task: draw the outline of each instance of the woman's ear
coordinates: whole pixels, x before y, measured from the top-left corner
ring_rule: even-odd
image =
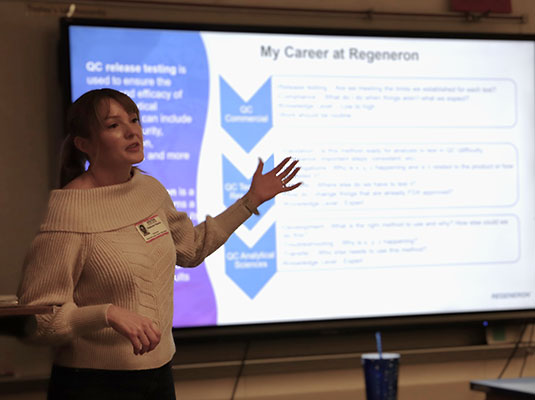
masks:
[[[75,136],[73,140],[73,142],[76,148],[80,151],[86,154],[89,154],[90,146],[89,140],[81,137],[79,136]]]

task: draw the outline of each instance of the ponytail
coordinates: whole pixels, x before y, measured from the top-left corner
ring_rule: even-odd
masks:
[[[64,140],[62,146],[60,160],[61,158],[60,171],[60,187],[62,188],[79,176],[85,171],[85,165],[87,161],[87,157],[85,153],[82,152],[75,146],[73,137],[70,133]]]

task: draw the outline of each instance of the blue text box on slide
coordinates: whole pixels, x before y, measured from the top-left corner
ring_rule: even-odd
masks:
[[[343,211],[381,209],[470,208],[475,209],[483,207],[510,207],[516,205],[519,199],[519,151],[513,143],[373,143],[327,142],[318,147],[305,146],[292,152],[295,157],[302,160],[300,175],[307,183],[294,194],[282,197],[278,202],[278,207],[291,207],[293,213],[309,213],[319,209],[326,211]]]
[[[286,76],[272,76],[274,101],[273,114],[274,124],[292,127],[309,126],[334,128],[339,127],[423,127],[446,128],[464,127],[469,128],[498,127],[513,127],[517,120],[517,90],[516,83],[510,79],[436,78],[406,78],[378,77]]]
[[[357,216],[353,218],[330,216],[329,220],[319,218],[314,221],[292,221],[281,219],[278,223],[278,228],[283,232],[288,232],[278,244],[278,272],[309,269],[318,270],[375,268],[387,267],[392,268],[404,267],[515,263],[521,255],[520,238],[520,222],[518,216],[509,214],[494,215],[486,214],[483,215],[444,215],[413,217],[364,218]],[[500,244],[489,251],[489,243]]]

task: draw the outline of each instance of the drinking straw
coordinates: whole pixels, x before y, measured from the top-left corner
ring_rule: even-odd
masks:
[[[377,351],[379,355],[379,359],[382,359],[382,347],[381,334],[378,330],[375,334],[376,343]]]

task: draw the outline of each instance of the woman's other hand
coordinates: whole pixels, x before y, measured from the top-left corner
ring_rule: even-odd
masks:
[[[133,347],[134,354],[139,355],[152,351],[159,343],[161,338],[161,333],[157,326],[149,319],[129,310],[113,305],[108,308],[107,315],[108,323],[115,331],[129,339]]]

